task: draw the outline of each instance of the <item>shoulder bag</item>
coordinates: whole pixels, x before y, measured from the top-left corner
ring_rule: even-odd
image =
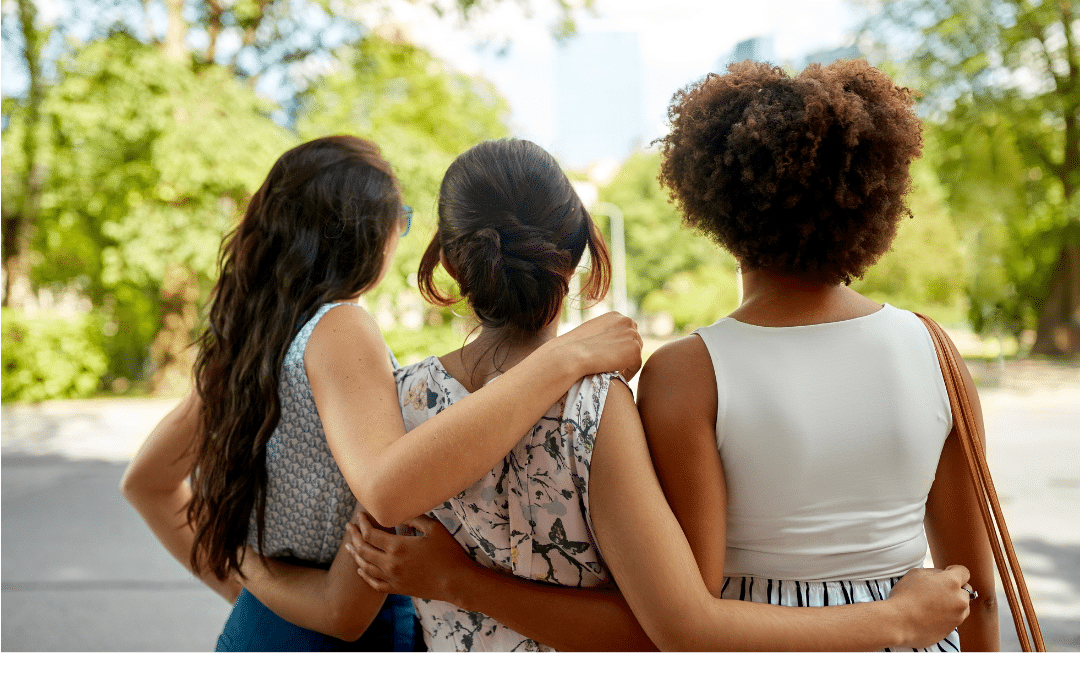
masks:
[[[961,441],[976,490],[980,497],[979,501],[984,523],[991,543],[998,571],[1009,605],[1022,650],[1033,651],[1045,651],[1045,646],[1024,578],[1009,535],[987,464],[982,440],[978,432],[964,381],[947,335],[935,321],[921,314],[917,314],[927,327],[933,340],[949,396],[954,426]]]

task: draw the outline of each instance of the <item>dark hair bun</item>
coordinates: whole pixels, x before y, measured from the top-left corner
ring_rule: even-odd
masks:
[[[463,237],[455,256],[462,295],[467,298],[482,323],[491,326],[511,325],[529,332],[541,329],[558,310],[569,289],[568,280],[575,265],[569,250],[558,248],[544,233],[542,228],[527,225],[511,214],[502,214],[499,230],[492,227],[480,227],[471,236]]]
[[[442,251],[456,276],[461,292],[483,325],[491,327],[508,326],[533,333],[556,319],[569,289],[569,280],[588,245],[595,261],[588,293],[600,298],[606,290],[609,266],[606,249],[581,201],[553,157],[533,143],[524,140],[506,139],[481,143],[459,156],[446,172],[439,192],[439,231],[420,264],[419,283],[424,297],[437,304],[452,302],[435,288],[432,276]]]

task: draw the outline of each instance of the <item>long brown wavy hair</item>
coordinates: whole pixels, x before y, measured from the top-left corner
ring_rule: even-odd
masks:
[[[397,179],[374,143],[350,136],[320,138],[291,149],[279,158],[254,196],[237,228],[224,238],[220,255],[220,275],[212,294],[208,325],[196,342],[200,350],[194,370],[197,391],[201,398],[200,429],[191,481],[193,496],[186,513],[196,532],[190,563],[196,571],[207,569],[221,579],[239,570],[253,512],[256,520],[258,549],[262,550],[267,478],[265,462],[266,446],[280,419],[279,381],[285,355],[295,335],[322,304],[356,295],[378,281],[384,265],[383,256],[389,237],[396,236],[402,205]]]

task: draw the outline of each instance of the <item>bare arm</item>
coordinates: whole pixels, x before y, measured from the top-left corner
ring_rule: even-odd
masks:
[[[120,487],[125,497],[136,509],[167,550],[187,569],[194,574],[189,560],[196,533],[187,519],[186,510],[192,494],[186,479],[191,472],[193,458],[192,451],[198,432],[198,413],[201,403],[196,393],[192,392],[155,427],[129,465],[122,479]],[[229,602],[234,603],[242,587],[236,579],[218,580],[212,573],[206,572],[197,577]]]
[[[970,586],[979,593],[978,598],[971,602],[971,613],[958,630],[963,651],[1000,651],[1000,641],[993,555],[979,506],[978,499],[954,421],[954,428],[944,444],[936,475],[927,500],[925,526],[932,557],[936,566],[957,564],[966,566],[971,571]],[[959,366],[969,397],[979,436],[986,443],[981,406],[976,388],[964,363],[953,345],[949,343]]]
[[[429,510],[476,481],[502,458],[527,431],[581,376],[594,372],[623,369],[633,372],[640,366],[640,341],[632,321],[613,313],[590,321],[568,334],[545,343],[528,358],[474,394],[405,435],[393,376],[382,337],[371,315],[355,307],[340,307],[330,310],[317,325],[306,349],[305,365],[329,445],[340,468],[356,497],[380,524],[393,526]]]
[[[367,313],[338,310],[330,312],[320,323],[309,345],[305,361],[320,415],[337,462],[357,496],[383,507],[383,521],[393,522],[416,515],[469,485],[487,471],[574,381],[594,368],[623,368],[632,374],[640,365],[640,340],[630,320],[612,315],[588,323],[543,351],[543,358],[533,358],[499,379],[507,381],[481,397],[462,414],[452,414],[405,440],[396,391],[381,335]],[[191,451],[198,432],[199,399],[194,392],[160,422],[127,469],[120,488],[169,551],[187,568],[195,534],[185,515],[192,494],[186,480],[192,469]],[[328,594],[328,588],[340,588],[337,578],[319,570],[296,567],[248,555],[244,567],[249,589],[275,612],[300,626],[345,638],[370,623],[365,609],[376,602],[365,583],[353,593]],[[199,578],[232,603],[242,587],[235,578],[220,582],[210,573]],[[551,397],[546,406],[502,391],[518,386]],[[443,453],[458,450],[470,461],[451,463],[455,472],[431,471],[448,465]],[[475,448],[494,448],[502,446],[485,457]],[[496,431],[477,436],[480,426]],[[507,421],[518,426],[508,433]],[[413,499],[400,500],[402,493]]]
[[[347,539],[355,552],[360,574],[373,588],[383,591],[448,602],[469,611],[482,612],[521,634],[560,651],[635,651],[655,649],[617,590],[572,588],[534,582],[506,573],[491,570],[473,561],[439,522],[423,516],[408,522],[424,536],[396,536],[377,529],[361,517],[359,531],[351,526]]]
[[[198,578],[232,604],[244,585],[276,614],[298,625],[347,640],[355,640],[365,630],[380,608],[384,596],[356,579],[352,557],[339,555],[329,575],[325,571],[290,565],[271,560],[264,561],[250,548],[244,557],[242,571],[248,577],[243,584],[235,577],[222,581],[206,571]],[[197,393],[192,392],[155,427],[129,465],[121,481],[121,491],[137,510],[167,550],[191,572],[190,557],[196,531],[187,520],[186,509],[193,495],[187,480],[192,468],[192,450],[198,434],[198,411],[201,404]],[[331,594],[329,589],[336,583],[340,592]]]
[[[378,613],[385,599],[385,594],[374,590],[355,575],[355,562],[343,546],[338,552],[329,571],[304,567],[261,558],[249,550],[242,567],[246,578],[244,587],[277,615],[294,624],[350,642],[359,638],[370,625]]]
[[[707,588],[718,597],[723,584],[726,543],[726,487],[724,473],[716,443],[717,392],[712,363],[704,343],[695,335],[664,345],[651,356],[641,373],[638,390],[638,408],[654,466],[665,496],[691,547]]]
[[[599,544],[625,598],[653,642],[664,650],[832,650],[874,650],[897,646],[923,647],[935,643],[967,616],[967,593],[959,587],[969,576],[961,566],[946,570],[915,570],[895,587],[893,595],[886,601],[824,608],[793,608],[712,598],[701,576],[692,549],[666,501],[651,462],[641,423],[629,391],[623,385],[612,383],[592,458],[590,488],[593,520]]]

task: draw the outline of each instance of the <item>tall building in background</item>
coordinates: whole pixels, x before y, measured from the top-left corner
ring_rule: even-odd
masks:
[[[755,36],[737,43],[733,51],[720,58],[717,63],[716,73],[725,73],[728,65],[732,63],[737,63],[747,60],[771,63],[775,64],[774,45],[774,40],[772,36]]]
[[[775,56],[772,36],[754,37],[739,42],[732,51],[718,59],[715,72],[720,73],[726,72],[727,66],[731,63],[737,63],[748,59],[754,61],[765,62],[780,66],[790,73],[798,73],[811,63],[819,63],[825,65],[841,59],[857,59],[863,56],[858,47],[854,45],[818,50],[790,60],[786,59],[783,63],[778,62]]]
[[[851,45],[827,50],[820,50],[806,55],[799,67],[800,71],[811,63],[818,63],[823,65],[827,65],[837,60],[844,60],[857,59],[863,57],[857,45]]]
[[[646,133],[643,68],[637,33],[623,32],[579,33],[557,49],[556,58],[557,135],[553,152],[560,162],[572,169],[583,169],[603,160],[620,162],[641,147]]]

